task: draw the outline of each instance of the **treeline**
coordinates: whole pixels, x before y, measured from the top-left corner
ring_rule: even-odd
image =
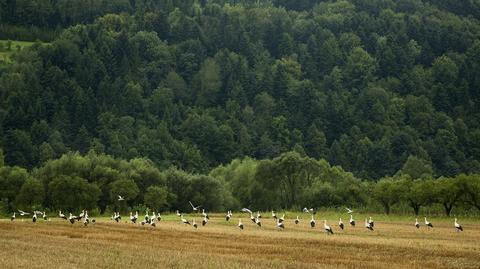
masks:
[[[17,210],[45,210],[54,212],[58,210],[74,212],[85,209],[98,213],[123,212],[148,209],[160,212],[179,210],[183,212],[191,212],[189,201],[201,205],[210,212],[216,212],[247,207],[257,210],[299,210],[304,207],[325,208],[337,208],[342,211],[345,206],[376,212],[390,213],[392,207],[395,212],[405,213],[405,208],[410,208],[408,213],[417,215],[424,212],[439,213],[441,207],[446,215],[453,213],[460,215],[480,210],[480,175],[461,175],[451,178],[432,179],[431,168],[415,157],[410,157],[407,163],[394,177],[384,178],[377,182],[362,181],[340,167],[332,166],[324,160],[318,160],[293,152],[285,153],[273,159],[255,160],[250,158],[236,159],[229,164],[215,168],[207,175],[188,173],[173,167],[161,171],[148,159],[137,158],[127,161],[91,151],[87,154],[69,153],[58,159],[47,161],[44,165],[29,172],[23,168],[0,165],[0,188],[1,208],[4,214]],[[118,201],[118,195],[124,197],[126,201]]]
[[[0,69],[0,143],[7,166],[38,167],[72,150],[85,154],[91,150],[123,159],[147,158],[162,170],[175,166],[190,173],[206,173],[219,165],[247,156],[257,159],[271,159],[293,150],[315,159],[325,159],[333,165],[338,165],[362,179],[375,180],[395,175],[412,155],[433,167],[433,177],[480,173],[480,65],[480,24],[476,16],[459,13],[457,6],[434,4],[441,1],[392,1],[384,0],[300,1],[296,7],[292,1],[58,1],[1,1],[1,21],[9,25],[50,29],[69,27],[52,42],[43,46],[38,45],[16,54],[14,63]],[[45,3],[45,16],[37,16]]]

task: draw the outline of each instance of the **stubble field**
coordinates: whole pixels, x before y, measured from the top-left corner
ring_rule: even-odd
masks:
[[[71,224],[66,221],[54,218],[49,221],[39,220],[35,225],[29,219],[21,220],[0,220],[0,268],[371,268],[480,268],[480,226],[475,220],[463,221],[464,233],[456,233],[450,220],[431,220],[435,228],[429,231],[423,226],[418,230],[413,227],[413,223],[404,219],[376,220],[374,232],[366,230],[361,219],[357,219],[356,227],[352,228],[346,223],[346,229],[342,232],[337,226],[338,220],[328,219],[336,234],[330,235],[324,234],[322,214],[317,214],[317,226],[312,230],[309,225],[309,216],[303,215],[300,224],[295,225],[292,218],[285,221],[286,229],[282,231],[278,230],[271,218],[262,218],[262,229],[255,226],[245,214],[236,213],[230,222],[226,222],[221,215],[214,216],[206,226],[197,229],[181,224],[179,218],[173,215],[164,217],[155,227],[136,225],[127,222],[125,216],[119,224],[106,218],[98,219],[96,224],[85,227],[80,223]],[[240,215],[245,226],[245,230],[241,231],[237,226]],[[202,221],[200,217],[196,217],[197,223]]]

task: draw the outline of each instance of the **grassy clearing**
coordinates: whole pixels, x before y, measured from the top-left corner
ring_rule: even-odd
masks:
[[[14,53],[27,47],[33,46],[32,45],[36,42],[18,41],[12,40],[10,45],[10,49],[8,49],[8,45],[9,41],[7,40],[0,40],[0,61],[7,62],[5,63],[10,63],[11,61],[11,57]]]
[[[434,230],[428,231],[423,227],[419,230],[414,229],[411,221],[376,221],[376,231],[370,232],[363,228],[363,221],[358,219],[356,228],[347,227],[342,233],[336,226],[337,220],[329,219],[329,224],[334,227],[335,235],[327,236],[323,231],[323,221],[317,217],[317,228],[311,229],[308,223],[309,215],[301,214],[302,222],[298,225],[293,224],[293,219],[287,219],[285,231],[278,231],[270,216],[264,215],[263,228],[257,228],[245,214],[235,214],[233,220],[227,223],[219,213],[212,217],[208,225],[195,230],[191,227],[180,224],[178,217],[174,215],[163,216],[163,220],[157,224],[156,228],[126,223],[125,219],[120,223],[114,223],[107,218],[97,219],[98,224],[84,227],[79,223],[72,225],[63,220],[55,219],[45,222],[31,223],[29,219],[22,221],[17,219],[13,224],[8,220],[0,220],[0,262],[3,268],[15,268],[22,267],[37,268],[56,267],[63,268],[72,267],[76,268],[94,266],[99,268],[152,267],[184,268],[188,267],[205,268],[352,268],[480,268],[480,225],[474,220],[462,221],[466,232],[458,233],[452,228],[452,221],[431,219],[435,226]],[[240,231],[237,227],[238,217],[242,217],[246,230]],[[195,216],[197,222],[201,221],[201,216]]]

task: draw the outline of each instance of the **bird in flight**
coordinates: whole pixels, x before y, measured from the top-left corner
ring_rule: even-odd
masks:
[[[346,207],[345,209],[347,212],[347,214],[352,214],[353,213],[353,209],[352,211],[351,209]]]
[[[19,212],[21,216],[28,215],[30,215],[30,213],[22,211],[23,210],[18,210],[18,212]]]
[[[124,197],[123,197],[120,195],[118,195],[118,201],[124,201],[125,200]]]
[[[245,212],[252,214],[254,213],[249,209],[247,208],[242,208],[242,210],[240,211]]]
[[[193,205],[191,201],[189,201],[189,203],[191,206],[193,211],[196,212],[201,208],[201,205],[195,206]]]

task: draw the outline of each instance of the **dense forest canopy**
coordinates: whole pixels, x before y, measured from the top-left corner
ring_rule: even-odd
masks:
[[[44,41],[14,53],[14,62],[0,64],[0,142],[6,167],[40,168],[69,152],[104,154],[127,160],[145,158],[162,171],[175,167],[188,173],[208,173],[217,167],[245,157],[274,160],[292,151],[327,166],[332,165],[353,173],[351,177],[375,181],[400,175],[402,170],[413,166],[415,176],[446,177],[480,172],[480,1],[414,0],[340,0],[336,1],[306,0],[190,0],[186,1],[120,0],[85,1],[81,0],[0,0],[0,39],[16,39]],[[278,197],[277,205],[287,206],[314,198],[314,194],[298,197],[293,193]],[[71,180],[86,188],[85,177],[68,174],[56,179],[58,184]],[[272,166],[258,165],[254,173],[271,173]]]

